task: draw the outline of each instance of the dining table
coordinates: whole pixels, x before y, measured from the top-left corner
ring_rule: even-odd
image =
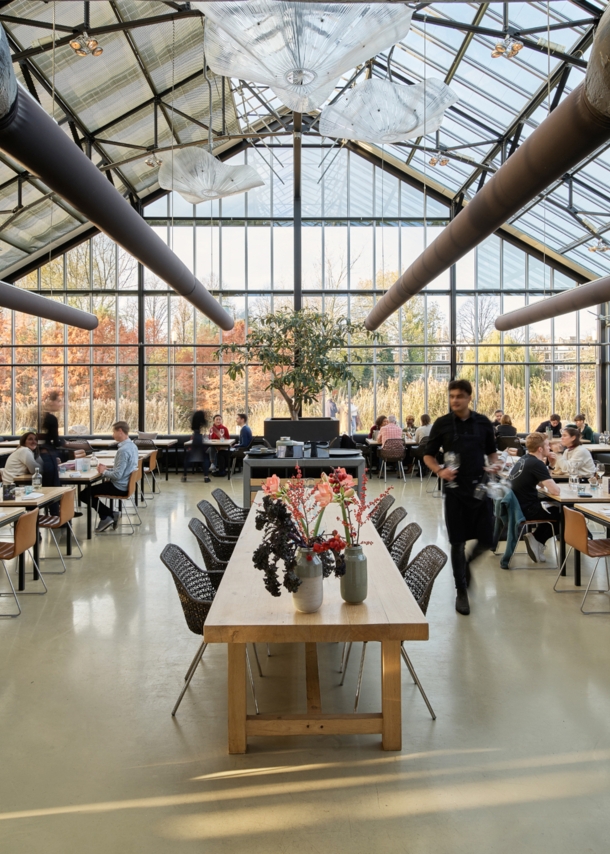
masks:
[[[252,556],[262,537],[255,525],[255,517],[262,500],[260,495],[255,499],[204,624],[204,640],[208,643],[226,643],[228,651],[228,753],[245,754],[249,738],[306,735],[380,734],[383,750],[397,751],[402,749],[401,691],[401,642],[406,641],[426,641],[429,635],[428,621],[420,609],[372,523],[367,521],[361,530],[368,562],[368,597],[359,605],[346,604],[341,598],[339,580],[333,577],[324,580],[324,602],[316,613],[303,613],[296,611],[290,594],[285,591],[278,597],[271,596],[264,587],[262,574],[253,565]],[[323,713],[319,673],[318,644],[355,641],[381,641],[381,710],[370,713]],[[246,684],[246,643],[301,644],[305,658],[306,710],[288,714],[248,714]],[[354,702],[345,697],[345,706]]]
[[[560,566],[564,566],[561,575],[566,576],[566,568],[564,564],[566,559],[566,546],[564,536],[564,529],[565,525],[563,507],[575,508],[575,504],[591,506],[597,504],[610,504],[610,494],[601,489],[592,489],[586,485],[586,494],[581,494],[569,484],[563,483],[557,483],[560,490],[559,496],[551,495],[544,487],[538,486],[538,492],[541,500],[559,506],[561,510],[559,521]],[[574,586],[581,587],[581,567],[580,552],[574,550]]]
[[[5,509],[12,509],[21,508],[27,510],[31,510],[35,508],[42,508],[50,504],[60,500],[64,493],[75,488],[72,486],[64,486],[60,487],[40,487],[30,494],[19,498],[0,501],[0,508]],[[25,562],[21,559],[19,563],[18,586],[19,591],[25,590]],[[36,541],[33,547],[33,552],[35,564],[39,566],[39,544],[37,535]],[[35,565],[33,572],[33,579],[36,580],[40,577]],[[67,529],[67,537],[70,537],[69,529]]]
[[[86,472],[73,469],[68,469],[64,471],[59,471],[59,480],[61,485],[71,485],[77,487],[77,495],[76,506],[80,506],[81,492],[83,488],[88,486],[101,480],[103,475],[98,472],[97,467]],[[86,516],[87,526],[87,539],[92,539],[92,512],[91,505],[87,504]],[[16,484],[30,484],[32,479],[32,475],[28,474],[15,476],[14,480]],[[71,537],[68,535],[67,544],[67,554],[71,555]],[[61,468],[65,468],[65,464],[62,464]]]

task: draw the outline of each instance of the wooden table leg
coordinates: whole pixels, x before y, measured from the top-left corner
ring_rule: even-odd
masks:
[[[318,664],[317,647],[317,643],[305,643],[306,661],[307,714],[321,713],[321,699]]]
[[[228,643],[228,749],[230,754],[239,754],[246,753],[247,749],[246,722],[247,707],[246,692],[246,645],[242,643]]]
[[[382,746],[384,750],[402,750],[401,690],[401,666],[400,641],[390,640],[383,640],[382,645]]]

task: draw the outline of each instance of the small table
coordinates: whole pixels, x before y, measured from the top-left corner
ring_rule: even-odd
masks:
[[[318,469],[331,473],[332,468],[344,467],[348,473],[355,473],[358,481],[358,489],[360,493],[366,464],[363,456],[359,453],[355,455],[342,457],[338,456],[310,458],[312,457],[298,458],[256,457],[246,456],[243,461],[243,507],[250,507],[252,500],[252,494],[262,489],[263,472],[269,471],[282,477],[290,477],[294,474],[297,465],[301,468],[304,477],[314,476],[307,470]],[[258,468],[258,477],[255,473]]]
[[[557,483],[561,494],[557,496],[550,495],[545,489],[538,487],[538,493],[541,499],[547,502],[557,504],[561,510],[559,522],[560,556],[560,565],[563,565],[566,558],[566,548],[564,538],[564,516],[562,508],[566,506],[574,508],[576,504],[610,504],[610,493],[594,491],[589,498],[576,494],[568,484]],[[575,586],[581,586],[581,571],[580,552],[574,550],[574,580]],[[565,565],[562,574],[567,574]]]
[[[0,501],[0,507],[5,508],[23,508],[30,510],[36,507],[40,508],[52,503],[60,500],[62,495],[75,487],[41,487],[37,492],[43,494],[36,498],[29,496],[25,496],[21,499],[5,501]],[[22,592],[25,588],[25,562],[20,559],[19,566],[19,580],[18,589]],[[33,548],[34,558],[37,565],[39,561],[38,535],[37,537]],[[34,569],[33,580],[37,580],[39,576],[35,567]],[[70,537],[68,528],[68,538]]]
[[[295,611],[290,594],[283,590],[281,597],[272,597],[264,588],[261,573],[252,565],[252,553],[261,540],[261,532],[255,529],[256,505],[250,513],[205,622],[204,638],[207,643],[228,643],[228,750],[230,754],[246,753],[248,736],[381,734],[383,750],[402,750],[401,691],[401,640],[428,640],[428,623],[391,558],[379,535],[370,521],[363,527],[363,539],[373,543],[367,546],[369,595],[361,605],[348,605],[341,600],[339,580],[332,578],[324,582],[324,601],[319,611],[310,615]],[[382,710],[376,713],[323,714],[318,671],[317,642],[374,641],[381,641],[381,666]],[[307,713],[247,715],[246,672],[246,646],[248,642],[301,643],[305,645],[307,696]]]
[[[60,472],[59,476],[61,484],[74,484],[77,488],[77,502],[80,506],[81,490],[83,486],[89,486],[101,480],[103,476],[95,469],[88,472],[68,471],[65,474]],[[92,511],[91,504],[87,503],[87,509],[86,513],[87,523],[87,539],[92,539]],[[67,554],[71,554],[71,539],[68,532]]]

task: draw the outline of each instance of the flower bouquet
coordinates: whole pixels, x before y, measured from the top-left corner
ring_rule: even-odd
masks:
[[[316,611],[322,603],[323,592],[322,581],[334,571],[339,576],[344,570],[342,554],[347,542],[335,530],[328,536],[320,535],[320,527],[326,506],[330,503],[325,492],[319,495],[319,486],[303,479],[301,470],[297,465],[297,474],[282,486],[278,475],[270,476],[263,486],[263,506],[256,516],[256,529],[264,531],[263,541],[253,553],[254,566],[265,573],[265,588],[274,596],[281,596],[281,589],[278,566],[280,561],[284,564],[282,584],[292,594],[297,610],[308,612]]]

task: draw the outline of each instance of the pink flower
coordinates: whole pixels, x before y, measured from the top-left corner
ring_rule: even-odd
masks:
[[[324,508],[332,502],[334,494],[332,486],[326,482],[320,482],[317,486],[314,495],[316,503],[322,508]]]
[[[339,467],[335,471],[338,480],[343,488],[350,488],[355,486],[355,482],[352,476],[348,474],[344,468]]]
[[[281,486],[281,482],[279,477],[275,474],[267,478],[262,488],[264,493],[276,498]]]

